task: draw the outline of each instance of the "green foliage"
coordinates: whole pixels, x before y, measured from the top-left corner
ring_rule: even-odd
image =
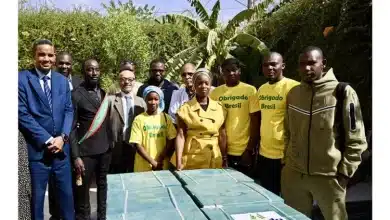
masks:
[[[195,9],[200,19],[195,19],[181,15],[168,15],[164,16],[160,19],[162,23],[169,23],[178,25],[190,29],[193,36],[198,37],[200,43],[195,47],[186,48],[172,57],[168,61],[168,74],[171,78],[176,74],[179,68],[186,62],[191,62],[197,65],[197,67],[205,67],[211,70],[215,76],[216,81],[223,82],[220,73],[220,66],[224,59],[234,56],[230,53],[238,47],[243,46],[252,48],[258,50],[262,53],[267,52],[267,48],[263,42],[251,35],[243,32],[239,29],[239,25],[244,21],[248,21],[254,17],[259,12],[265,11],[265,9],[272,0],[267,0],[259,4],[253,9],[248,9],[241,12],[231,20],[225,28],[218,24],[217,20],[220,12],[220,1],[217,0],[212,9],[211,15],[209,15],[199,0],[188,0]]]
[[[123,59],[131,59],[137,63],[137,78],[141,81],[146,80],[149,63],[152,59],[159,57],[167,59],[182,50],[197,44],[197,38],[191,37],[188,30],[171,24],[160,24],[154,21],[153,15],[154,7],[135,7],[131,1],[124,3],[111,1],[109,5],[105,6],[107,13],[103,15],[94,11],[78,8],[68,11],[58,9],[45,5],[35,8],[28,6],[25,1],[19,1],[19,37],[18,41],[19,51],[18,69],[31,68],[33,60],[32,53],[32,45],[35,40],[42,38],[50,39],[55,45],[57,51],[68,51],[72,53],[74,61],[73,69],[76,74],[81,72],[81,63],[88,58],[96,58],[100,63],[101,67],[103,88],[115,87],[116,77],[119,66],[119,62]]]
[[[300,77],[297,70],[299,54],[306,47],[312,45],[322,48],[327,58],[329,67],[333,67],[337,78],[341,81],[349,82],[359,95],[364,118],[367,130],[371,129],[371,50],[371,0],[296,0],[286,2],[271,14],[264,17],[264,19],[255,21],[246,28],[247,32],[258,37],[270,48],[283,54],[286,64],[285,75],[299,80]],[[334,26],[334,31],[327,37],[323,36],[324,27]],[[260,72],[260,67],[248,70],[246,70],[252,72]],[[246,64],[253,61],[245,60]],[[261,55],[256,58],[261,61]],[[263,81],[257,79],[256,82]]]

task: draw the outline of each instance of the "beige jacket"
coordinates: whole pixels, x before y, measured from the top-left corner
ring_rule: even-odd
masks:
[[[292,88],[287,96],[287,109],[285,117],[285,165],[304,174],[315,175],[336,176],[338,172],[351,178],[361,162],[361,154],[367,148],[367,144],[365,134],[360,105],[357,95],[353,88],[349,86],[346,87],[346,96],[344,102],[343,120],[345,133],[345,150],[343,156],[340,151],[339,133],[334,120],[336,109],[336,104],[335,89],[338,82],[331,68],[320,80],[315,81],[312,85],[302,82],[302,84]]]

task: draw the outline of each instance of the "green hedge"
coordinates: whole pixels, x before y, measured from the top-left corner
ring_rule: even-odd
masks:
[[[67,11],[46,7],[41,7],[37,9],[31,8],[23,8],[19,9],[19,61],[18,65],[19,69],[23,69],[32,67],[32,45],[35,40],[41,38],[46,38],[52,40],[56,47],[57,51],[68,51],[72,53],[74,60],[74,72],[79,74],[82,61],[88,58],[95,58],[99,60],[103,74],[102,79],[103,88],[107,88],[113,85],[116,80],[119,62],[123,59],[133,59],[137,64],[137,78],[142,81],[147,78],[148,65],[151,60],[157,58],[167,59],[178,52],[192,45],[196,44],[196,39],[192,38],[186,30],[169,24],[159,24],[150,19],[140,19],[133,13],[126,11],[117,11],[103,15],[94,11],[85,11],[77,9]],[[178,80],[178,74],[173,78]]]
[[[283,54],[286,64],[285,75],[298,80],[300,79],[297,69],[299,55],[304,48],[311,45],[322,48],[328,61],[328,66],[333,67],[338,80],[348,82],[357,91],[361,104],[366,130],[371,130],[371,108],[372,104],[371,97],[372,82],[371,57],[371,24],[371,0],[296,0],[285,4],[263,20],[257,21],[247,27],[247,31],[265,42],[268,47]],[[324,27],[334,26],[334,31],[327,37],[323,36]],[[258,61],[259,67],[248,71],[260,73],[260,62]],[[260,77],[262,82],[264,79]],[[261,57],[256,58],[260,60]]]

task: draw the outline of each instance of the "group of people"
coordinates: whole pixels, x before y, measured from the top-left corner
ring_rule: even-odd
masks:
[[[150,64],[148,80],[142,83],[136,81],[136,64],[128,59],[120,63],[118,78],[120,91],[110,95],[99,86],[100,68],[97,59],[88,59],[82,63],[82,80],[72,74],[72,56],[65,51],[56,55],[54,45],[48,40],[39,40],[34,43],[33,50],[35,68],[19,72],[19,129],[26,142],[32,189],[31,210],[33,220],[43,220],[43,207],[46,189],[49,182],[49,199],[51,219],[90,219],[91,209],[89,194],[91,183],[95,176],[97,188],[98,220],[106,219],[107,174],[172,169],[181,170],[231,167],[248,175],[255,166],[262,186],[278,195],[282,196],[287,204],[308,216],[311,212],[313,201],[317,202],[326,220],[347,218],[345,203],[346,184],[361,163],[361,154],[367,147],[359,101],[352,87],[338,82],[331,68],[326,68],[326,60],[320,48],[308,46],[299,57],[300,83],[283,76],[285,65],[282,55],[272,51],[262,59],[262,71],[268,82],[262,85],[258,90],[253,86],[240,81],[241,65],[237,59],[229,58],[222,63],[221,68],[225,84],[215,88],[211,86],[212,74],[205,68],[196,69],[194,64],[186,63],[180,71],[183,85],[179,87],[165,78],[165,63],[161,60],[153,60]],[[55,63],[58,72],[52,70]],[[254,159],[258,153],[257,165]]]

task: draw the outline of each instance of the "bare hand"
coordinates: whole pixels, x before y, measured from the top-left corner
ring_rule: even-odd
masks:
[[[85,169],[84,163],[83,162],[81,158],[79,157],[74,161],[74,165],[75,167],[76,173],[83,175],[84,175]]]
[[[63,138],[60,136],[56,137],[49,143],[52,145],[48,146],[48,149],[50,152],[55,154],[62,151],[64,143]]]
[[[229,167],[228,166],[228,162],[227,158],[224,158],[222,163],[222,167],[225,168]]]
[[[241,157],[240,164],[241,166],[246,167],[250,167],[252,165],[253,159],[253,151],[249,150],[245,150]]]
[[[179,171],[183,170],[184,169],[184,165],[180,162],[179,161],[176,165],[176,170]]]
[[[162,170],[162,163],[155,160],[154,160],[151,165],[152,165],[152,170],[155,170],[153,171],[158,170]]]

